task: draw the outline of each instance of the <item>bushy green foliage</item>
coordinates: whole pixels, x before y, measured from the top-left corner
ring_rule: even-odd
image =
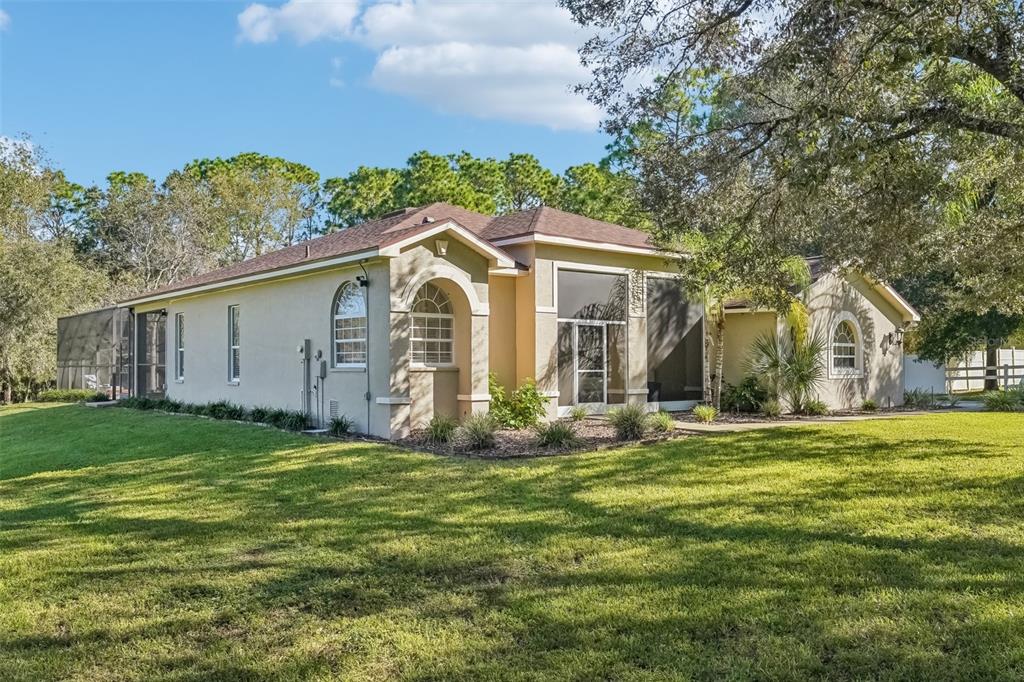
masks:
[[[569,412],[569,418],[576,423],[584,420],[589,416],[589,411],[584,406],[573,406]]]
[[[156,409],[160,401],[145,397],[127,397],[119,400],[117,406],[140,410],[152,410]]]
[[[459,425],[458,421],[455,417],[443,414],[435,414],[431,419],[427,426],[426,435],[428,441],[432,443],[439,444],[449,443],[454,437]]]
[[[873,412],[877,411],[878,407],[877,402],[872,399],[865,399],[861,405],[861,410],[867,412]]]
[[[537,441],[538,445],[542,447],[549,447],[560,448],[569,447],[576,444],[579,440],[574,422],[570,420],[556,420],[549,423],[536,425]]]
[[[823,401],[817,399],[813,399],[805,403],[803,413],[812,416],[821,416],[828,415],[830,411],[827,404]]]
[[[215,419],[230,420],[243,420],[247,417],[245,408],[227,401],[216,401],[208,404],[205,409],[205,414],[210,417]]]
[[[539,418],[545,413],[545,406],[549,399],[539,391],[533,379],[528,379],[507,397],[504,390],[492,371],[488,376],[489,390],[491,396],[490,413],[493,419],[502,427],[516,429],[528,428],[537,425]]]
[[[261,406],[250,408],[249,417],[250,421],[257,423],[268,423],[268,414],[271,409]]]
[[[174,413],[182,412],[185,405],[184,403],[168,398],[163,398],[156,401],[154,409],[167,412]]]
[[[1020,389],[1011,389],[1007,390],[999,390],[986,392],[981,396],[985,411],[1007,412],[1024,411],[1024,392]]]
[[[273,425],[279,428],[292,431],[300,431],[306,429],[308,425],[308,418],[305,412],[279,409],[271,410],[271,412],[268,417]]]
[[[106,393],[88,389],[49,389],[39,393],[36,400],[40,402],[96,402],[110,400]]]
[[[674,419],[669,413],[663,410],[658,411],[649,415],[648,420],[648,427],[653,433],[660,434],[670,433],[674,428]]]
[[[345,415],[339,415],[339,416],[331,418],[328,429],[330,434],[336,436],[340,436],[347,435],[353,432],[355,425],[355,421],[351,418]]]
[[[487,449],[496,446],[496,432],[498,425],[493,417],[489,414],[473,414],[463,420],[461,431],[469,448],[473,450]]]
[[[693,414],[696,420],[703,423],[711,423],[719,416],[719,412],[713,405],[699,405],[693,408]]]
[[[607,417],[614,429],[619,440],[637,440],[643,437],[647,426],[647,419],[648,415],[645,406],[634,403],[609,411]]]
[[[770,399],[764,401],[761,405],[761,414],[768,419],[776,419],[781,417],[782,413],[782,407],[780,401],[771,397]]]
[[[721,401],[722,411],[733,412],[754,413],[759,411],[761,403],[769,397],[768,392],[756,376],[748,374],[737,385],[727,384],[723,390]]]

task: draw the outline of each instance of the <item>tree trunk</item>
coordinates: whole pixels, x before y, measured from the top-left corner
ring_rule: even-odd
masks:
[[[998,370],[997,366],[998,362],[998,354],[999,344],[992,339],[989,339],[986,345],[985,362],[986,367],[985,374],[984,387],[986,391],[998,390],[999,386]]]
[[[720,409],[721,405],[721,398],[724,367],[724,339],[725,319],[724,310],[720,310],[715,323],[715,366],[713,400],[713,404],[716,409]]]
[[[703,400],[706,405],[714,405],[714,397],[712,364],[714,356],[713,354],[715,347],[710,330],[705,329],[704,340],[703,383]]]

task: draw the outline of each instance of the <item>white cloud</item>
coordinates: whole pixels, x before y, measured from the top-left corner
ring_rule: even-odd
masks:
[[[561,45],[551,44],[514,47],[457,43],[444,43],[439,45],[388,48],[379,58],[372,75],[372,82],[382,89],[411,97],[442,111],[542,125],[557,129],[594,130],[600,119],[599,111],[586,100],[570,91],[570,85],[586,77],[574,49]]]
[[[551,0],[549,4],[509,2],[446,2],[442,0],[402,0],[370,4],[361,10],[355,3],[318,3],[290,0],[275,9],[262,4],[250,4],[238,17],[241,39],[263,44],[287,35],[302,43],[324,38],[344,39],[364,46],[378,53],[370,82],[378,88],[415,99],[441,111],[548,126],[555,129],[595,130],[599,121],[599,111],[571,88],[589,77],[578,61],[577,49],[586,37],[572,21],[568,12]],[[336,72],[329,83],[338,80]]]
[[[555,43],[577,47],[582,40],[579,29],[572,21],[568,11],[557,6],[553,0],[550,5],[511,2],[449,3],[432,0],[406,0],[398,3],[384,2],[369,6],[361,17],[357,33],[362,40],[374,47],[383,47],[453,43],[461,43],[512,46]]]
[[[5,30],[9,27],[10,23],[10,16],[7,12],[0,8],[0,30]]]
[[[324,38],[341,39],[349,35],[353,21],[358,14],[359,7],[356,1],[334,2],[322,0],[289,0],[282,5],[273,8],[257,2],[248,6],[238,15],[239,35],[240,40],[256,43],[274,42],[282,35],[289,35],[301,44]]]

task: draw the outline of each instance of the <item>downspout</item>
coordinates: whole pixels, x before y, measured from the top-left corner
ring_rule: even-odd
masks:
[[[364,266],[365,259],[358,262],[358,264],[364,274],[361,278],[357,277],[359,285],[366,290],[364,293],[364,301],[366,313],[366,390],[364,396],[366,403],[366,435],[370,435],[371,431],[370,427],[371,409],[370,350],[371,346],[370,339],[370,322],[369,281],[368,274]]]

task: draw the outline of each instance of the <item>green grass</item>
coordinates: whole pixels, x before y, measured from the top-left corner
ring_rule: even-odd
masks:
[[[653,446],[517,462],[487,462],[414,454],[366,443],[323,442],[256,426],[116,409],[30,405],[0,410],[0,679],[144,680],[389,679],[647,680],[700,678],[983,679],[1024,677],[1024,416],[1011,414],[950,414],[693,438]]]

